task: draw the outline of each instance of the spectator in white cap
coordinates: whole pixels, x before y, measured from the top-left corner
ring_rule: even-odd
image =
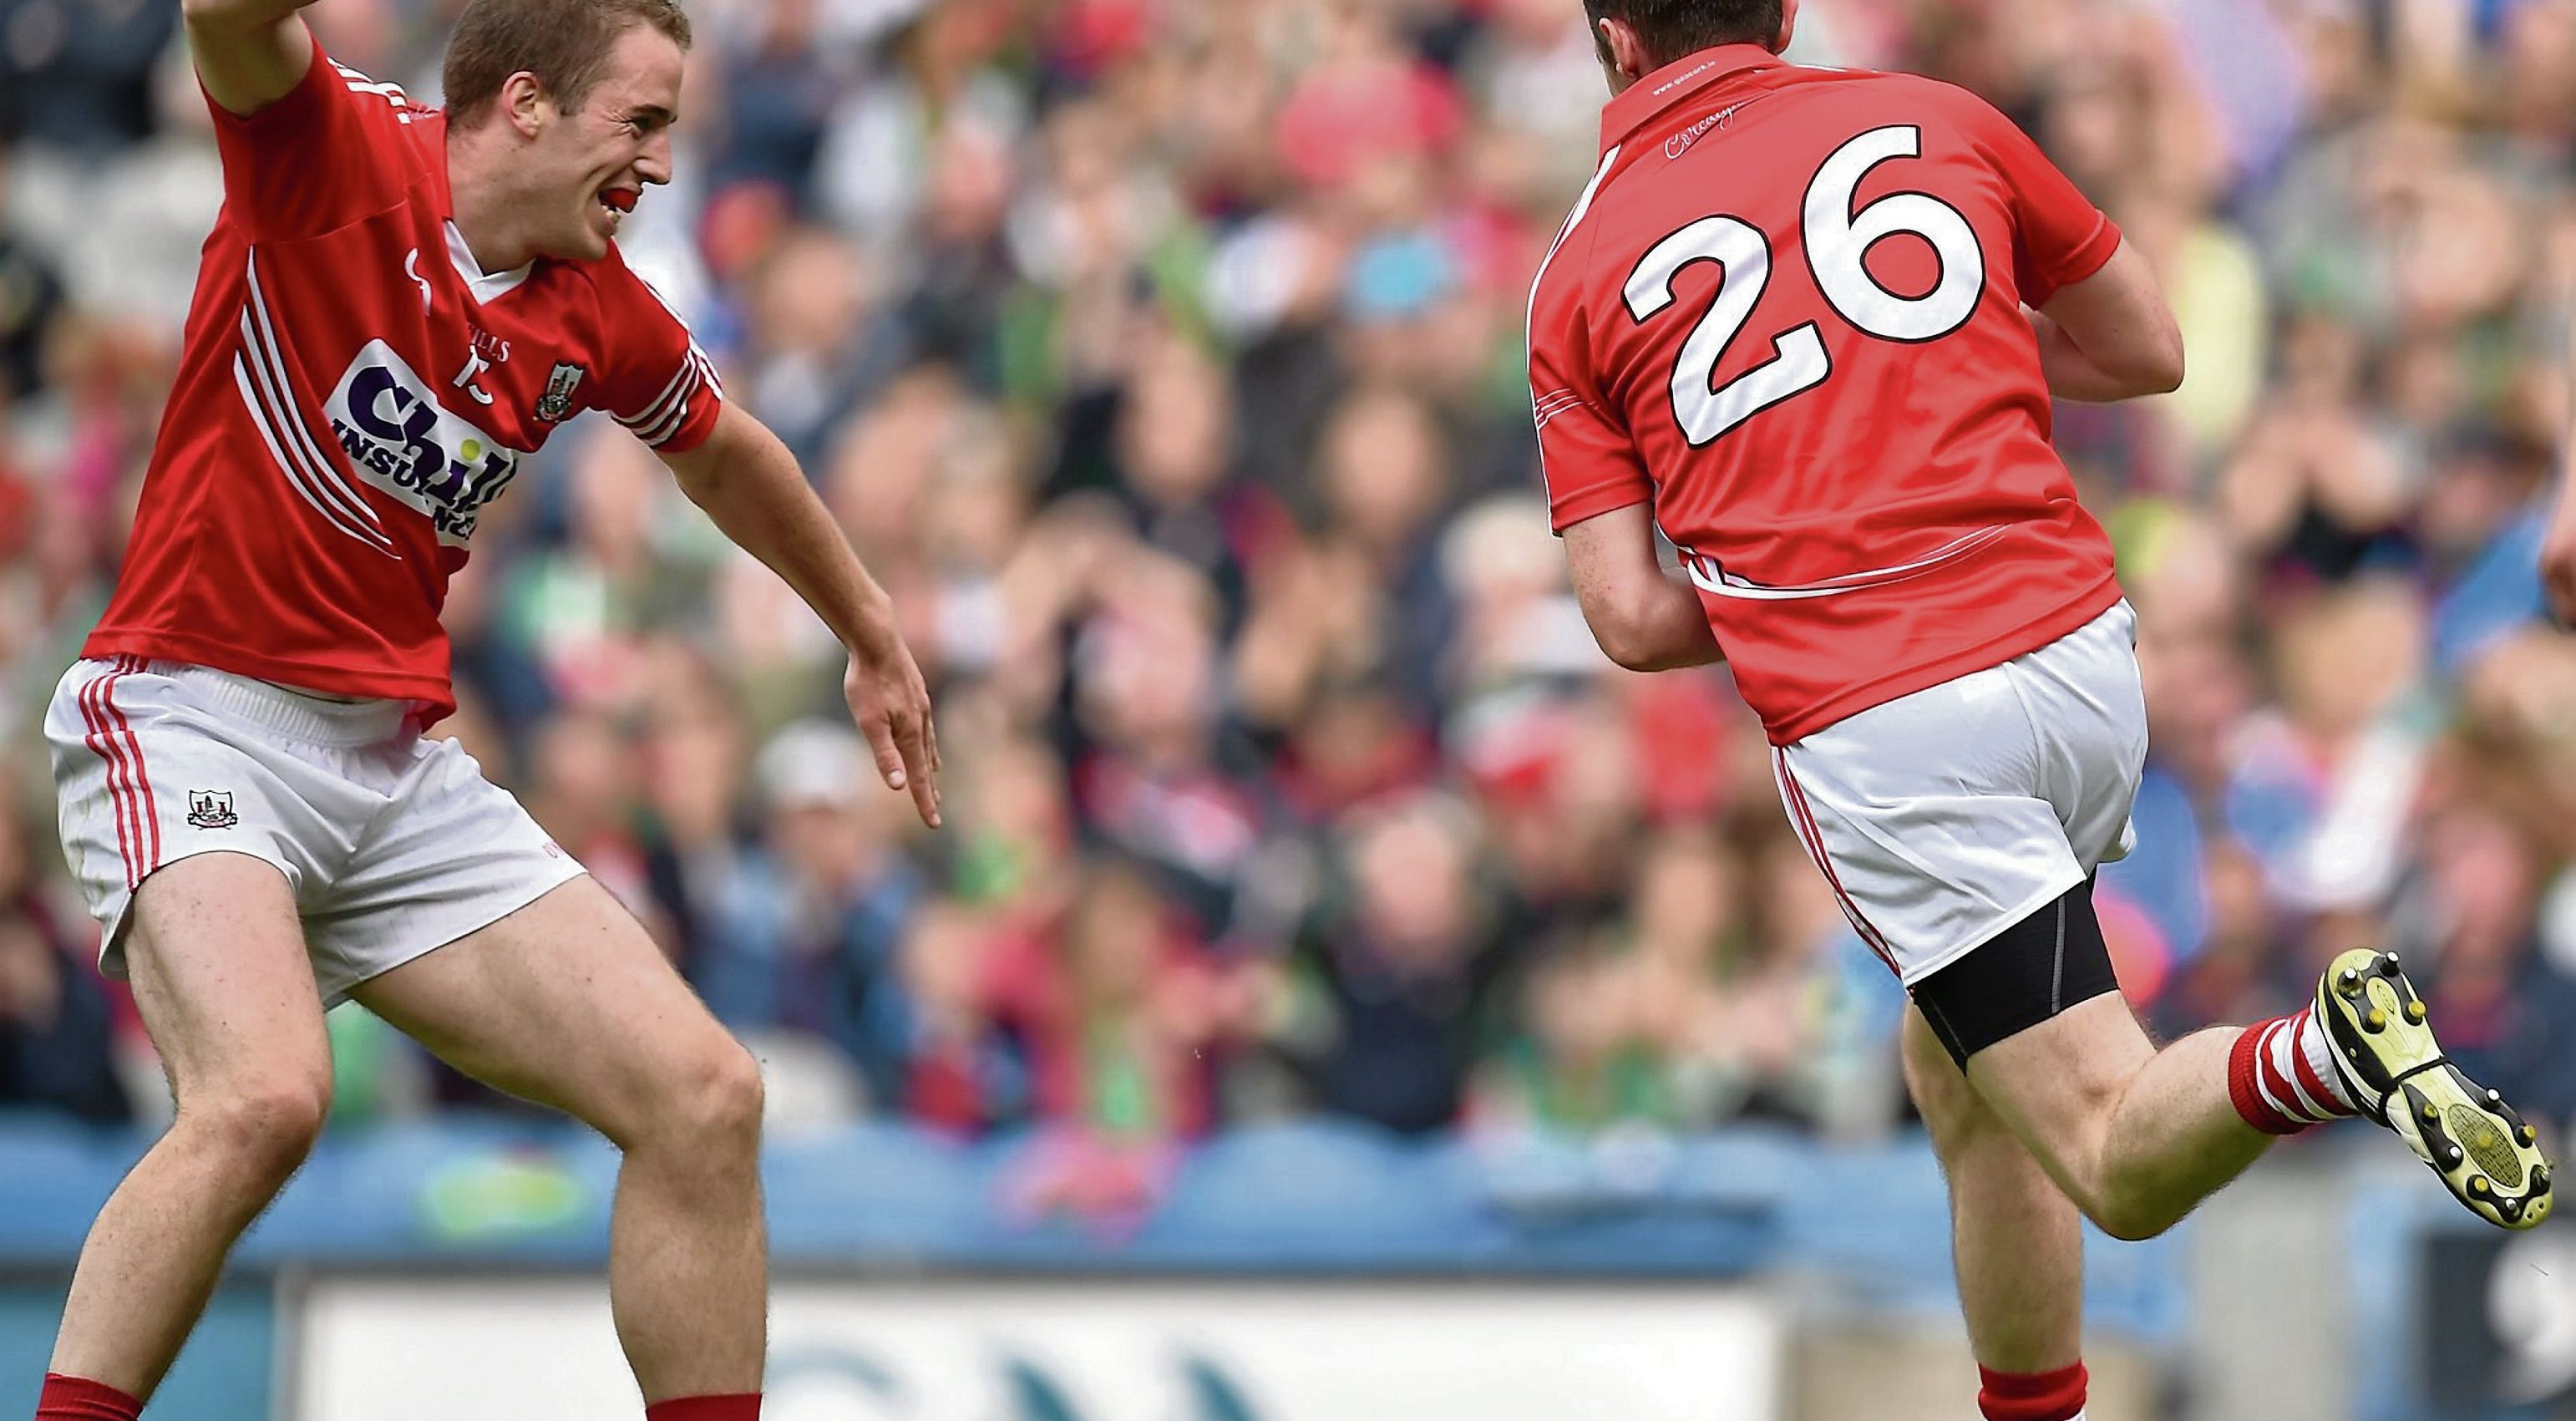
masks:
[[[810,719],[782,728],[756,756],[752,775],[765,820],[765,844],[720,908],[723,925],[690,968],[696,986],[722,1021],[740,1033],[784,1031],[826,1037],[856,1061],[874,1100],[895,1098],[900,1013],[892,987],[895,950],[927,887],[920,873],[889,838],[882,808],[867,748],[855,733],[838,724]]]

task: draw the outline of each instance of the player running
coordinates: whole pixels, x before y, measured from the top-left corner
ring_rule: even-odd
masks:
[[[115,596],[47,716],[67,856],[104,931],[103,965],[126,975],[177,1096],[176,1120],[107,1202],[85,1245],[36,1415],[48,1421],[134,1418],[199,1315],[231,1243],[308,1153],[330,1101],[324,1006],[353,997],[474,1076],[593,1124],[624,1152],[610,1232],[610,1291],[618,1336],[656,1421],[752,1421],[765,1353],[765,1248],[756,1159],[762,1092],[757,1066],[702,1007],[639,926],[452,742],[423,736],[453,705],[440,604],[485,508],[559,425],[584,410],[605,410],[658,452],[723,532],[784,576],[850,649],[846,696],[887,780],[936,825],[938,759],[926,690],[888,606],[779,441],[728,401],[682,323],[623,265],[612,238],[647,187],[668,182],[689,24],[676,0],[470,0],[446,56],[444,114],[323,55],[291,0],[185,0],[187,40],[214,116],[227,198],[204,255],[180,366]]]
[[[2393,1129],[2481,1218],[2527,1229],[2550,1211],[2549,1173],[2530,1127],[2446,1061],[2395,958],[2359,949],[2334,961],[2309,1008],[2274,1022],[2202,1032],[2157,1051],[2121,999],[2091,900],[2095,868],[2123,854],[2148,735],[2132,633],[2108,542],[2049,445],[2050,397],[2110,401],[2174,389],[2183,374],[2179,336],[2144,261],[2014,125],[1966,91],[1915,76],[1800,68],[1784,62],[1797,0],[1586,0],[1610,86],[1599,166],[1533,284],[1529,372],[1550,500],[1586,618],[1612,659],[1641,671],[1726,660],[1769,731],[1784,806],[1857,931],[1907,984],[1906,1069],[1951,1184],[1958,1277],[1991,1418],[2061,1421],[2081,1414],[2079,1210],[2118,1238],[2157,1235],[2284,1135],[2331,1118],[2363,1114]],[[1658,567],[1658,527],[1680,548],[1679,571]]]

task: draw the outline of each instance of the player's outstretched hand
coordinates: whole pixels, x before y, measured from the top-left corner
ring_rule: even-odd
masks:
[[[882,651],[853,653],[845,680],[845,693],[856,724],[871,745],[880,774],[891,789],[909,792],[922,821],[935,829],[942,824],[937,777],[941,765],[928,690],[914,658],[900,636],[889,632]]]

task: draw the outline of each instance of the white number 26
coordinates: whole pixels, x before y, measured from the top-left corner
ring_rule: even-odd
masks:
[[[1967,218],[1938,199],[1919,192],[1890,193],[1855,214],[1852,205],[1862,177],[1883,161],[1920,157],[1920,128],[1901,124],[1873,129],[1848,140],[1821,164],[1803,195],[1802,244],[1817,286],[1835,312],[1857,329],[1877,338],[1912,343],[1934,340],[1959,328],[1973,312],[1982,292],[1985,272],[1983,251]],[[1756,413],[1824,382],[1833,370],[1817,324],[1806,322],[1775,337],[1773,358],[1712,389],[1715,367],[1752,313],[1770,278],[1770,242],[1761,230],[1737,218],[1720,215],[1700,219],[1665,238],[1644,255],[1625,283],[1624,298],[1632,317],[1641,324],[1671,307],[1678,273],[1699,261],[1717,262],[1723,274],[1711,307],[1684,344],[1670,380],[1675,416],[1691,447],[1705,446]],[[1878,285],[1863,260],[1873,244],[1899,232],[1926,239],[1938,257],[1939,276],[1929,293],[1909,299]]]

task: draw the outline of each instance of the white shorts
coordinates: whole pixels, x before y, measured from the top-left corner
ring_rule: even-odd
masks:
[[[285,876],[300,910],[312,966],[325,1003],[337,1004],[354,986],[489,924],[584,872],[455,741],[422,738],[402,701],[336,702],[199,666],[129,658],[79,661],[58,684],[46,717],[65,856],[102,931],[101,968],[123,977],[123,927],[136,889],[154,870],[198,853],[237,852],[269,862]]]
[[[1860,712],[1773,753],[1775,773],[1791,822],[1832,885],[1855,929],[1910,988],[2086,880],[2101,863],[2124,857],[2132,844],[2129,817],[2149,744],[2144,702],[2135,652],[2136,613],[2124,600],[2083,628],[2024,656]]]

